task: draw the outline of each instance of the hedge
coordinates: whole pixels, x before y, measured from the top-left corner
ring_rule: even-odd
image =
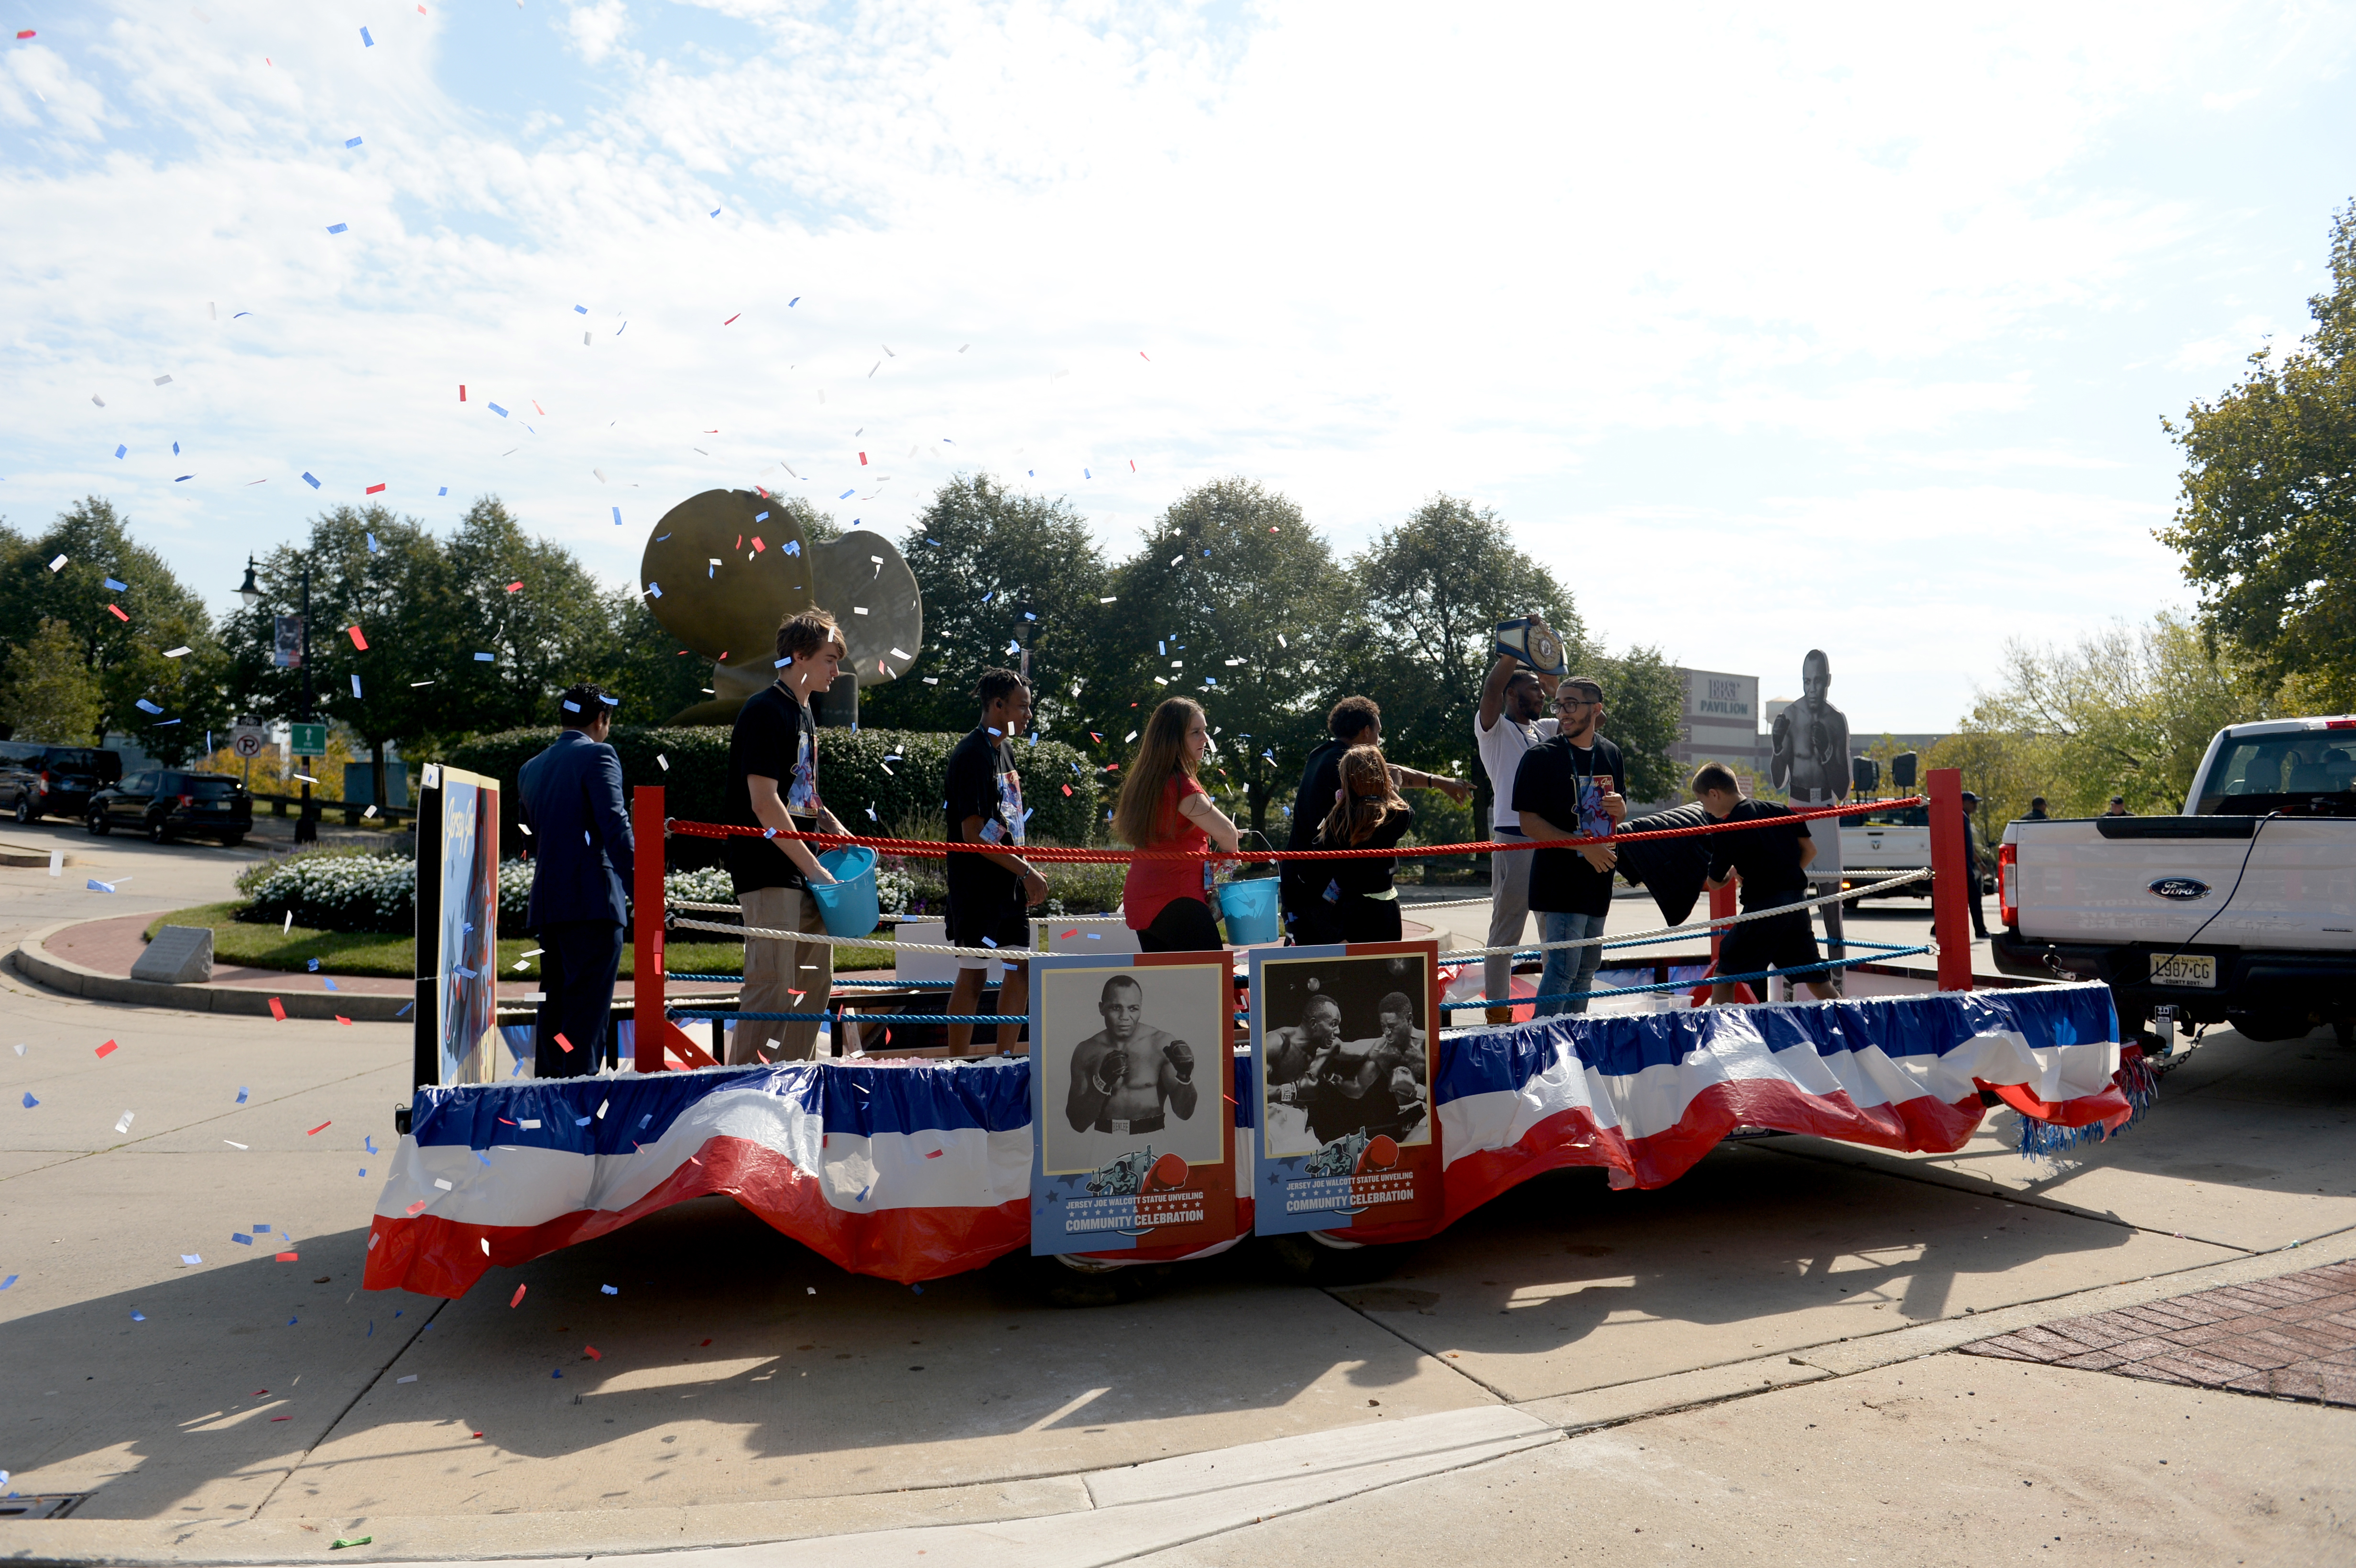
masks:
[[[821,793],[848,831],[889,835],[923,826],[923,837],[941,833],[947,758],[962,735],[867,729],[820,729],[818,738]],[[626,790],[643,784],[662,784],[669,817],[711,822],[723,821],[731,731],[718,726],[614,729],[608,738],[621,760]],[[1081,750],[1044,740],[1013,747],[1026,803],[1033,811],[1030,837],[1073,846],[1101,840],[1102,816],[1093,763]],[[533,729],[477,736],[452,750],[448,764],[501,781],[502,846],[510,852],[525,842],[518,828],[518,778],[521,766],[554,741],[556,729]],[[676,869],[720,864],[719,840],[678,837],[670,841],[668,865]]]

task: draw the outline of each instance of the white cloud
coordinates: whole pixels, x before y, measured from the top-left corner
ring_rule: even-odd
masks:
[[[200,584],[315,507],[383,480],[391,502],[440,520],[487,489],[620,579],[664,504],[788,460],[841,515],[896,529],[954,467],[980,463],[1071,495],[1115,546],[1190,482],[1241,471],[1290,493],[1347,546],[1440,489],[1497,506],[1578,589],[1590,622],[1715,667],[1773,671],[1794,635],[1784,595],[1756,605],[1761,540],[1806,560],[1804,602],[1901,646],[1899,730],[1945,724],[2019,613],[2054,636],[2173,593],[2169,559],[2147,536],[2174,490],[2155,419],[2239,362],[2251,325],[2297,312],[2290,258],[2320,251],[2321,209],[2257,225],[2135,132],[2262,85],[2275,103],[2331,102],[2355,22],[2226,8],[1666,13],[1290,5],[1234,20],[1173,5],[911,5],[853,11],[739,0],[664,6],[392,12],[360,47],[357,7],[276,7],[206,21],[126,5],[85,45],[10,54],[0,80],[0,201],[31,245],[0,254],[11,336],[0,399],[14,453],[1,497],[20,528],[93,488],[178,538]],[[2229,166],[2279,133],[2241,111],[2203,124]],[[2229,311],[2178,289],[2190,253],[2251,295]],[[1677,571],[1612,566],[1615,550],[1678,540]],[[66,108],[27,96],[32,80],[71,88]],[[880,487],[856,450],[894,454]]]

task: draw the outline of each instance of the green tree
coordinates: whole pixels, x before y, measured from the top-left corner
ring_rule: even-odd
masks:
[[[437,720],[426,738],[443,741],[460,734],[544,724],[553,716],[557,694],[575,680],[594,677],[600,646],[610,646],[612,634],[602,613],[607,595],[595,580],[564,548],[528,535],[497,496],[486,496],[473,504],[444,548],[455,647],[435,685]]]
[[[1205,483],[1178,498],[1148,532],[1137,555],[1113,573],[1118,613],[1098,641],[1106,669],[1089,726],[1107,736],[1108,760],[1125,762],[1133,748],[1121,740],[1163,697],[1183,694],[1204,704],[1219,752],[1205,765],[1212,785],[1240,791],[1250,827],[1266,832],[1269,803],[1290,791],[1323,727],[1328,699],[1340,672],[1334,629],[1344,624],[1355,589],[1325,542],[1307,525],[1297,505],[1248,479],[1230,478]]]
[[[645,594],[626,583],[604,595],[597,637],[585,654],[587,678],[594,678],[621,701],[617,711],[634,725],[664,725],[674,715],[706,699],[706,682],[712,677],[712,663],[690,650],[680,649],[677,637],[654,617]]]
[[[1627,768],[1630,799],[1640,804],[1676,803],[1685,798],[1685,779],[1668,750],[1679,739],[1685,699],[1685,685],[1675,666],[1655,647],[1633,646],[1618,655],[1590,654],[1584,667],[1602,683],[1606,695],[1606,714],[1601,731],[1620,747]]]
[[[225,668],[202,598],[181,584],[155,551],[132,539],[128,525],[102,497],[91,496],[63,513],[40,536],[29,539],[0,526],[0,648],[22,648],[53,618],[72,630],[80,664],[92,676],[101,704],[86,742],[100,745],[110,728],[132,734],[150,752],[168,762],[179,762],[201,747],[204,732],[226,713],[218,685]],[[166,660],[164,652],[185,645],[192,650],[178,660]],[[61,555],[65,561],[53,572],[48,564]]]
[[[1571,593],[1518,545],[1495,512],[1438,494],[1397,527],[1383,532],[1348,565],[1355,593],[1337,656],[1339,680],[1329,699],[1354,692],[1373,698],[1384,711],[1384,749],[1393,761],[1436,773],[1455,773],[1475,785],[1474,819],[1483,832],[1492,804],[1485,773],[1478,765],[1472,727],[1483,682],[1495,656],[1494,629],[1498,623],[1535,612],[1543,614],[1581,668],[1593,663]]]
[[[1011,490],[986,475],[958,475],[944,485],[900,544],[923,593],[926,639],[916,663],[895,680],[862,693],[862,723],[916,731],[964,732],[976,721],[973,682],[986,667],[1020,667],[1020,651],[1008,649],[1028,630],[1038,729],[1066,731],[1103,671],[1097,650],[1111,608],[1098,603],[1108,592],[1106,565],[1085,520],[1066,501]]]
[[[2301,345],[2277,360],[2267,347],[2254,353],[2244,379],[2212,403],[2193,402],[2182,424],[2162,421],[2187,457],[2176,520],[2158,537],[2184,554],[2185,575],[2199,590],[2202,626],[2212,637],[2245,649],[2267,679],[2306,675],[2341,709],[2356,695],[2356,201],[2333,219],[2330,248],[2331,290],[2308,301],[2316,328]]]
[[[88,743],[97,725],[103,700],[96,679],[82,662],[80,636],[62,620],[43,618],[32,636],[11,650],[0,677],[0,711],[13,726],[14,739],[78,745]]]

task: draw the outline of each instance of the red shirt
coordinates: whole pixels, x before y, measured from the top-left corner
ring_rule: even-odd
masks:
[[[1130,862],[1124,884],[1123,908],[1126,923],[1133,930],[1144,930],[1170,901],[1183,897],[1207,902],[1204,881],[1207,860],[1139,859]],[[1137,848],[1201,851],[1210,847],[1209,836],[1180,813],[1179,805],[1186,796],[1208,794],[1195,779],[1179,771],[1167,783],[1154,818],[1154,838]]]

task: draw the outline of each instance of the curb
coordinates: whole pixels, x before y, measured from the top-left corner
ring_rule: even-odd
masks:
[[[55,956],[45,946],[46,938],[86,921],[60,922],[35,932],[19,944],[9,958],[18,975],[48,989],[94,1001],[230,1015],[271,1017],[270,999],[276,995],[289,1018],[331,1021],[339,1016],[360,1021],[396,1021],[401,1010],[412,1005],[412,997],[364,993],[282,992],[207,984],[171,985],[106,974]]]

